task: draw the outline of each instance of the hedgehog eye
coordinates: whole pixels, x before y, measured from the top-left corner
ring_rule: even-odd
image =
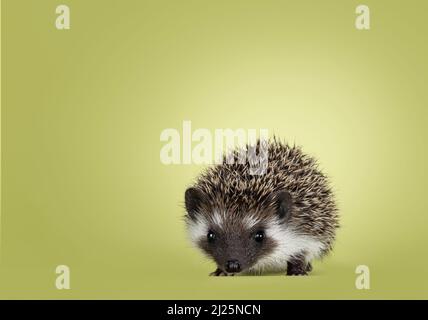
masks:
[[[264,240],[265,236],[265,235],[264,231],[257,231],[255,235],[254,234],[254,239],[255,241],[260,243]]]
[[[208,242],[212,243],[212,241],[213,243],[216,237],[215,233],[210,230],[207,235],[207,238]]]

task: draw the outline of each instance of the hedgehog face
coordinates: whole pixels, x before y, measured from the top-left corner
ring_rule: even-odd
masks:
[[[263,256],[271,252],[276,247],[276,243],[274,239],[267,237],[264,223],[259,223],[251,227],[243,223],[228,224],[227,220],[219,220],[217,215],[216,221],[206,220],[202,230],[206,231],[206,234],[200,234],[196,243],[206,254],[214,259],[220,269],[228,273],[237,273],[248,270],[252,266]]]
[[[269,200],[269,204],[262,214],[255,212],[239,212],[235,210],[222,209],[215,207],[205,194],[196,188],[189,188],[185,194],[186,209],[188,213],[186,220],[189,233],[192,242],[216,262],[219,269],[228,274],[233,274],[247,271],[263,258],[273,252],[278,246],[277,240],[271,232],[272,226],[276,226],[286,220],[289,209],[290,198],[288,193],[281,194]]]

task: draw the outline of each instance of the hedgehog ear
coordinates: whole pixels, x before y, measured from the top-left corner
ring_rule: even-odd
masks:
[[[192,219],[194,219],[199,210],[206,200],[206,196],[203,192],[196,188],[192,187],[191,187],[186,190],[185,195],[185,206],[189,216]]]
[[[292,198],[289,192],[284,190],[277,193],[276,192],[275,198],[276,208],[278,216],[280,220],[286,221],[291,217]]]

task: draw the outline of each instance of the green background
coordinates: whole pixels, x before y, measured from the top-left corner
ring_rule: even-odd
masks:
[[[235,0],[105,1],[36,1],[2,0],[1,5],[2,78],[1,133],[2,140],[0,298],[92,298],[165,299],[252,298],[256,299],[339,298],[428,298],[427,208],[428,66],[428,3],[424,1],[364,1],[371,11],[371,30],[362,32],[355,28],[355,9],[360,1],[239,1]],[[163,165],[159,160],[161,131],[167,128],[181,129],[183,120],[192,120],[192,128],[264,128],[286,140],[303,146],[306,152],[319,158],[321,166],[331,178],[338,199],[342,225],[333,254],[315,265],[313,274],[308,277],[263,276],[259,277],[207,277],[214,265],[188,244],[182,219],[183,192],[203,167],[194,165]],[[55,28],[55,7],[63,2],[71,8],[71,30],[60,31]],[[71,290],[56,290],[55,285],[55,267],[61,263],[71,268]],[[370,267],[371,290],[355,289],[355,267],[362,264]]]

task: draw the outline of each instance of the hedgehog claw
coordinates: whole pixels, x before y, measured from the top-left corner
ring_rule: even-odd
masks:
[[[287,276],[306,276],[309,274],[305,271],[293,272],[294,271],[288,272],[287,270]]]
[[[213,272],[209,274],[211,275],[209,276],[228,276],[227,273],[226,273],[222,270],[218,268]]]
[[[309,263],[305,263],[304,259],[295,258],[288,262],[287,267],[287,275],[290,276],[299,276],[308,275],[308,274],[312,269],[312,265]]]

